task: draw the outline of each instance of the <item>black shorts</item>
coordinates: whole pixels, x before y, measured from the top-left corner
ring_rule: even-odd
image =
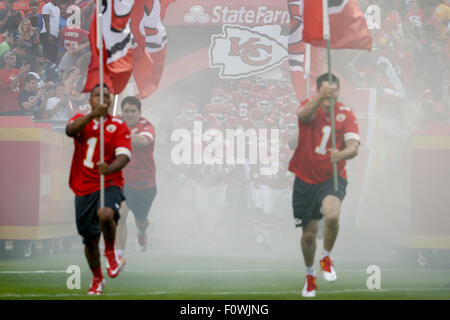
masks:
[[[308,184],[296,177],[294,182],[292,203],[293,207],[293,212],[296,223],[296,227],[301,227],[306,226],[311,219],[320,220],[323,216],[321,210],[322,200],[328,195],[333,195],[338,197],[342,202],[346,194],[347,180],[341,177],[338,177],[338,192],[334,191],[333,180],[332,178],[322,183],[316,184]]]
[[[98,236],[101,234],[101,230],[98,219],[97,211],[100,206],[100,191],[96,191],[92,193],[84,196],[75,196],[76,223],[78,232],[83,238],[83,243],[86,244],[90,241],[90,239]],[[122,189],[116,186],[113,186],[105,188],[105,207],[111,208],[114,212],[114,217],[116,224],[120,216],[119,213],[120,205],[125,199]]]
[[[128,185],[125,185],[124,190],[126,197],[126,202],[128,207],[133,213],[136,221],[140,223],[145,222],[149,213],[153,201],[157,193],[157,187],[141,189],[134,188]]]

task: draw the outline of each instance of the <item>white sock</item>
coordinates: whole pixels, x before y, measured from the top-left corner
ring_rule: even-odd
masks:
[[[330,251],[325,251],[327,250],[323,249],[322,254],[322,258],[326,257],[324,256],[329,256],[330,255]]]
[[[312,267],[306,267],[306,274],[309,275],[315,275],[314,268],[314,266],[310,266]]]

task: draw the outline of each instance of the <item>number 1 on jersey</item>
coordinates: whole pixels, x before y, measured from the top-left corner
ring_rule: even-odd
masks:
[[[331,127],[329,126],[324,126],[322,130],[323,134],[320,146],[316,147],[315,152],[321,154],[321,155],[325,155],[327,152],[326,147],[331,134]]]
[[[83,162],[83,165],[91,169],[95,168],[94,167],[94,163],[92,161],[96,145],[97,141],[97,137],[93,137],[87,140],[88,148],[86,154],[86,156]]]

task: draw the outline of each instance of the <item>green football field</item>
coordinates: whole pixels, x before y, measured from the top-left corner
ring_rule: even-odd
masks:
[[[115,279],[106,278],[104,295],[94,297],[86,295],[91,279],[91,275],[81,250],[70,254],[42,256],[31,259],[0,259],[0,299],[140,299],[211,300],[217,299],[226,300],[242,299],[249,300],[268,300],[277,299],[288,300],[301,299],[301,288],[303,287],[304,269],[299,259],[280,259],[240,257],[225,257],[203,255],[171,254],[148,252],[144,253],[132,252],[128,253],[128,271],[123,272]],[[450,268],[425,269],[407,268],[393,265],[381,264],[381,290],[369,290],[366,285],[369,274],[365,271],[370,264],[362,262],[346,261],[334,261],[339,276],[336,283],[326,283],[319,273],[318,280],[319,291],[316,299],[450,299]],[[80,277],[81,289],[68,290],[66,282],[69,276],[66,272],[69,265],[79,265],[81,270]],[[102,257],[103,271],[105,265]]]

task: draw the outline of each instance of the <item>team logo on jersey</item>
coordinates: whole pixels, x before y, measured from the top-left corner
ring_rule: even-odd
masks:
[[[281,35],[281,26],[277,25],[270,25],[254,27],[250,27],[237,25],[223,25],[223,34],[219,35],[213,35],[211,39],[211,44],[209,50],[210,68],[220,68],[219,77],[226,79],[236,79],[262,73],[278,66],[284,62],[287,58],[287,49],[285,43],[287,43],[287,36]]]
[[[337,113],[336,120],[336,121],[341,122],[345,121],[346,117],[345,114],[339,113],[338,115]]]
[[[110,132],[111,133],[115,132],[117,128],[114,124],[111,124],[106,127],[106,131]]]

